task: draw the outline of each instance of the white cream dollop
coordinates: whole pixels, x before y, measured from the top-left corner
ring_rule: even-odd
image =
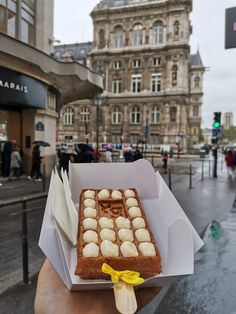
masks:
[[[133,257],[138,256],[138,252],[136,247],[134,243],[127,241],[126,241],[122,243],[120,247],[121,252],[124,257]]]
[[[93,229],[91,230],[97,229],[97,220],[96,220],[92,218],[85,218],[83,221],[83,226],[85,230],[88,230],[91,229],[89,230]]]
[[[135,229],[145,228],[146,226],[144,219],[140,217],[136,217],[138,218],[134,218],[132,221],[132,224]]]
[[[117,200],[122,199],[122,193],[121,192],[117,190],[113,190],[111,195],[112,199]]]
[[[97,214],[97,210],[94,208],[90,207],[86,207],[84,210],[84,216],[87,218],[95,218]]]
[[[141,252],[143,256],[156,256],[156,253],[155,248],[153,244],[149,242],[143,242],[139,244],[139,249]]]
[[[135,194],[133,190],[129,189],[124,192],[125,198],[130,198],[135,197]]]
[[[117,217],[115,221],[116,223],[117,228],[120,229],[130,229],[130,220],[127,218],[120,216],[121,217]]]
[[[129,229],[121,229],[118,231],[118,235],[119,239],[123,242],[126,241],[133,242],[133,240],[134,240],[132,231]]]
[[[115,228],[114,227],[114,223],[113,220],[106,217],[101,217],[99,220],[99,224],[102,229],[106,228],[111,229]]]
[[[83,256],[86,257],[98,257],[99,253],[99,248],[97,244],[93,243],[90,243],[86,245],[83,249]]]
[[[108,199],[110,195],[109,196],[109,191],[106,189],[102,189],[98,194],[98,199],[101,200]]]
[[[129,214],[131,218],[140,217],[142,216],[141,211],[139,207],[133,206],[135,207],[130,207],[128,211]]]
[[[95,200],[91,199],[85,199],[84,202],[84,207],[88,207],[95,208],[95,203],[96,205]]]
[[[84,198],[94,199],[95,197],[95,191],[91,190],[86,190],[84,193]]]
[[[97,243],[98,241],[98,236],[97,232],[96,232],[92,230],[87,230],[83,235],[83,241],[87,243]]]
[[[141,228],[142,229],[137,229],[135,232],[135,236],[138,241],[141,242],[150,242],[151,240],[150,235],[148,231],[148,230]]]
[[[115,242],[116,238],[116,235],[114,231],[106,228],[104,230],[103,228],[100,232],[100,236],[102,240],[109,240],[113,242]]]
[[[118,257],[119,255],[119,249],[118,245],[115,244],[108,240],[103,240],[101,244],[101,251],[103,256],[106,257]]]
[[[131,198],[126,199],[126,204],[128,208],[133,207],[137,207],[138,205],[138,203],[136,199],[131,197]]]

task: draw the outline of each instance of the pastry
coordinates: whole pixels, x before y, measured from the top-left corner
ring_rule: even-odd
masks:
[[[75,273],[83,279],[110,279],[109,275],[102,273],[101,269],[103,264],[106,263],[116,270],[131,270],[139,272],[143,278],[148,278],[154,276],[162,271],[160,255],[151,230],[136,189],[131,188],[127,190],[97,189],[90,189],[82,190],[80,196],[79,221],[79,231],[77,247],[77,263]],[[85,191],[94,191],[94,199],[86,199]],[[85,206],[85,200],[94,201],[94,207]]]

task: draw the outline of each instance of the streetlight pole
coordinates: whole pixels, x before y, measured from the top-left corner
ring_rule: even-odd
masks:
[[[101,94],[100,96],[99,94],[94,97],[94,104],[96,107],[96,149],[97,161],[98,161],[99,145],[99,107],[102,103],[102,99]]]

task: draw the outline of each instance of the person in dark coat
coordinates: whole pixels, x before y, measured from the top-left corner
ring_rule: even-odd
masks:
[[[31,173],[29,178],[34,178],[41,181],[42,180],[42,176],[40,168],[41,166],[41,162],[42,158],[40,154],[40,149],[39,145],[35,145],[37,146],[34,146],[32,154],[32,166]]]
[[[10,168],[11,154],[13,150],[13,147],[12,142],[8,141],[4,144],[2,156],[2,176],[7,177],[10,175]]]
[[[143,157],[143,156],[139,149],[138,148],[134,151],[133,156],[133,161],[135,161],[139,159],[142,159]]]

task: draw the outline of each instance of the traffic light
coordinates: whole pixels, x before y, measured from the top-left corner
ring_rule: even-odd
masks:
[[[214,117],[213,126],[216,130],[217,129],[221,128],[221,112],[214,112]]]

